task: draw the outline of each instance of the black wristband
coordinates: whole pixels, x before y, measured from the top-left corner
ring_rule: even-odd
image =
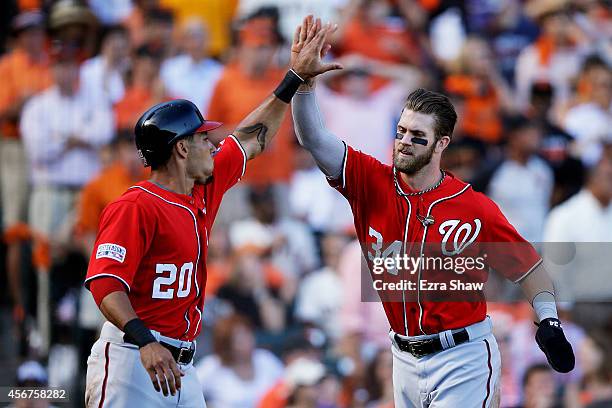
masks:
[[[151,332],[144,324],[139,318],[135,318],[126,323],[123,330],[125,334],[124,341],[134,344],[138,345],[139,347],[143,347],[146,345],[157,341]]]
[[[297,91],[300,85],[302,85],[305,81],[291,68],[286,74],[282,81],[274,91],[274,95],[284,102],[289,103]]]

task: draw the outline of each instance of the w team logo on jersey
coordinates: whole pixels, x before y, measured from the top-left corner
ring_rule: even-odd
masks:
[[[466,222],[460,225],[461,221],[454,219],[445,221],[441,224],[438,231],[443,237],[441,243],[441,249],[443,254],[447,256],[452,256],[460,254],[462,252],[475,241],[479,234],[481,229],[481,223],[480,219],[474,219],[474,227],[470,222]],[[452,249],[448,249],[450,245]]]

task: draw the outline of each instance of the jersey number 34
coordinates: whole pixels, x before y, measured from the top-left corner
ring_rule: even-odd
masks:
[[[156,264],[156,275],[162,275],[156,277],[153,283],[152,298],[157,299],[174,299],[175,291],[174,285],[177,280],[177,273],[178,267],[174,264]],[[183,298],[188,296],[190,292],[192,284],[193,266],[193,262],[182,264],[178,278],[178,286],[176,289],[176,298]]]

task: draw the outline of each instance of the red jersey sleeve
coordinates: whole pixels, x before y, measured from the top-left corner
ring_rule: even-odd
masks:
[[[246,169],[247,156],[242,146],[234,135],[228,135],[221,143],[218,151],[214,158],[214,166],[212,183],[215,187],[215,190],[222,194],[238,182],[243,175]]]
[[[374,158],[370,156],[352,148],[345,143],[345,154],[342,167],[342,172],[339,178],[335,179],[327,179],[329,184],[347,198],[350,204],[364,202],[369,184],[367,179],[368,175],[373,175],[373,170],[378,167],[384,167],[384,165]]]
[[[91,280],[100,277],[112,277],[119,280],[130,290],[141,260],[151,242],[155,227],[151,221],[150,217],[146,217],[140,205],[136,201],[121,200],[108,205],[101,215],[99,230],[90,260],[85,282],[87,288]]]
[[[530,242],[525,240],[510,223],[495,203],[483,194],[477,193],[480,195],[484,214],[482,241],[482,248],[488,265],[508,279],[518,284],[543,261]]]
[[[221,143],[218,151],[214,157],[214,167],[211,181],[203,187],[204,192],[207,203],[207,211],[216,214],[224,193],[237,183],[243,177],[246,167],[247,157],[243,147],[234,135],[228,135]]]

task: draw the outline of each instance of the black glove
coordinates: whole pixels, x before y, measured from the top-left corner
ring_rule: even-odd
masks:
[[[566,373],[572,370],[575,365],[575,357],[571,346],[565,337],[560,320],[553,318],[547,318],[536,324],[538,327],[535,338],[538,345],[545,354],[550,365],[556,372]]]

